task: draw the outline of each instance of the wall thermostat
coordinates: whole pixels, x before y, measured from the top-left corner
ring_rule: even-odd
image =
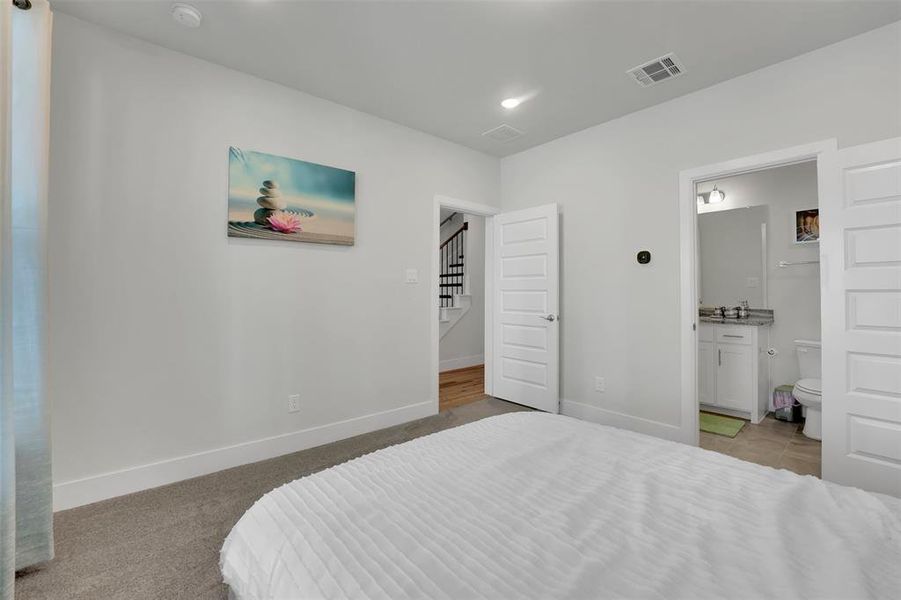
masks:
[[[642,250],[637,253],[637,260],[639,264],[648,264],[651,260],[651,253],[646,250]]]

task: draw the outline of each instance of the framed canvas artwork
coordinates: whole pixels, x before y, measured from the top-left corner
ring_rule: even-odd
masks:
[[[795,237],[794,242],[800,244],[818,242],[820,233],[818,209],[808,209],[795,212]]]
[[[228,208],[228,236],[246,238],[347,245],[353,245],[355,237],[355,172],[295,159],[230,147],[229,153]]]

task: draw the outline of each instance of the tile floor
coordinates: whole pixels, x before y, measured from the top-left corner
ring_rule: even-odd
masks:
[[[802,432],[803,423],[788,423],[776,420],[772,415],[768,415],[760,424],[754,425],[748,422],[734,438],[730,438],[705,432],[700,432],[700,447],[715,451],[748,461],[768,466],[790,470],[803,475],[821,476],[821,442],[805,437]]]

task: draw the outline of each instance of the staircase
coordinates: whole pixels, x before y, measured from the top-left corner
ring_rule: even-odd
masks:
[[[471,297],[469,293],[469,284],[465,267],[465,246],[468,223],[464,222],[439,248],[439,323],[440,337],[444,337],[471,307]]]

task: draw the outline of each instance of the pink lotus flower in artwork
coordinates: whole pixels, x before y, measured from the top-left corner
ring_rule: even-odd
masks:
[[[269,216],[267,220],[271,229],[277,232],[289,234],[301,231],[301,222],[299,216],[293,213],[284,211],[277,211]]]

